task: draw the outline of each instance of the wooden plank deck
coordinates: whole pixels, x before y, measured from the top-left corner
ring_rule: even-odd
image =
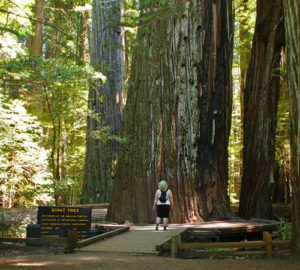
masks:
[[[184,230],[184,227],[174,226],[169,227],[167,231],[163,231],[163,227],[160,227],[160,230],[156,231],[154,225],[135,225],[131,226],[130,230],[121,234],[92,244],[85,247],[78,248],[74,251],[79,252],[86,251],[93,252],[121,252],[143,254],[159,254],[156,250],[156,246],[173,235],[178,233]]]
[[[222,234],[229,230],[231,234],[231,230],[243,232],[260,231],[268,230],[272,225],[255,221],[216,221],[214,222],[207,222],[196,224],[170,224],[168,227],[168,231],[163,231],[162,227],[156,232],[154,224],[140,225],[134,225],[130,227],[130,230],[119,235],[111,237],[101,241],[99,241],[84,247],[75,250],[79,252],[83,251],[96,252],[104,252],[108,251],[113,252],[142,253],[140,254],[157,254],[156,246],[168,239],[172,236],[181,232],[188,228],[190,228],[205,234],[210,230],[215,230],[222,231]]]
[[[168,231],[164,231],[161,226],[159,231],[155,231],[155,226],[152,224],[131,226],[129,231],[123,233],[94,243],[87,246],[75,249],[79,252],[89,251],[93,252],[121,252],[147,254],[157,254],[156,247],[158,245],[170,238],[170,237],[183,231],[187,228],[192,228],[200,233],[207,234],[207,231],[226,233],[237,232],[247,232],[268,230],[272,231],[273,224],[269,224],[264,222],[239,220],[233,221],[221,221],[207,222],[195,224],[169,224]],[[92,223],[99,225],[107,226],[110,224],[104,222],[107,211],[107,207],[92,208]]]

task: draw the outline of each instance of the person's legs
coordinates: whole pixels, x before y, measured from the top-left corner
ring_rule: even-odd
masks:
[[[167,230],[168,219],[169,217],[170,205],[164,205],[163,221],[164,230]]]
[[[161,205],[157,205],[157,210],[156,225],[156,230],[158,230],[159,225],[163,216],[163,209]]]
[[[161,219],[160,217],[156,217],[156,230],[158,230],[158,227],[160,223]]]
[[[167,230],[168,218],[163,218],[163,222],[164,230]]]

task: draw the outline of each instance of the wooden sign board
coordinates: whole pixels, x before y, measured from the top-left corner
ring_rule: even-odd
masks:
[[[38,208],[37,223],[40,224],[41,238],[46,238],[67,237],[68,230],[73,228],[77,228],[78,239],[83,239],[87,238],[88,231],[91,227],[91,208],[81,207],[61,207],[43,206],[39,206]]]

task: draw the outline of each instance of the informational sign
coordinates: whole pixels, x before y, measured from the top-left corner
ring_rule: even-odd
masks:
[[[73,228],[77,229],[78,238],[81,239],[87,238],[88,231],[91,227],[91,208],[79,207],[60,207],[42,206],[38,207],[37,223],[40,224],[41,234],[41,238],[45,238],[54,237],[52,238],[61,237],[67,237],[68,230]]]

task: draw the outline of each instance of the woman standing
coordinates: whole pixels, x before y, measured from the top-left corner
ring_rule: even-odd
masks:
[[[157,210],[156,225],[156,229],[157,231],[162,218],[163,222],[164,230],[167,230],[167,226],[168,222],[169,214],[170,209],[172,209],[174,204],[173,203],[173,198],[172,193],[170,189],[168,189],[168,185],[166,181],[164,180],[163,180],[159,182],[158,186],[158,190],[156,191],[153,206],[153,211]]]

